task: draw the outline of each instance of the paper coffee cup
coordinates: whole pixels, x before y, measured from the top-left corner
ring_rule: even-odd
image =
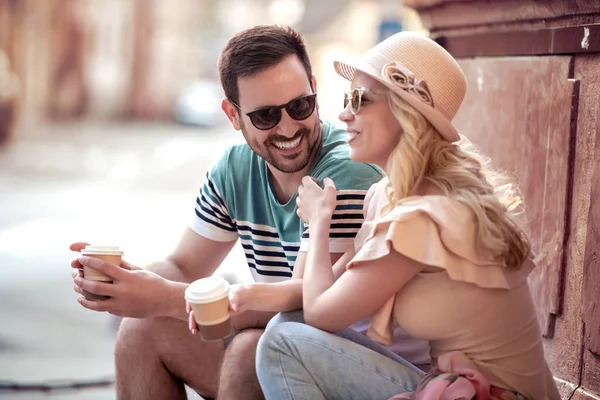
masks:
[[[120,266],[122,256],[124,252],[120,250],[118,246],[95,246],[89,245],[79,252],[83,255],[91,257],[98,258],[115,265]],[[87,266],[83,266],[83,270],[84,278],[91,280],[112,283],[112,278],[100,271]],[[107,296],[97,295],[84,290],[84,297],[89,300],[104,300],[110,298]]]
[[[229,311],[229,284],[224,278],[217,276],[214,276],[193,281],[188,287],[185,292],[185,298],[190,304],[202,338],[205,340],[213,340],[222,339],[228,336],[231,331],[231,325]]]

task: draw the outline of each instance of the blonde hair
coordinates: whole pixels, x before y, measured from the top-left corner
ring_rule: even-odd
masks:
[[[389,203],[383,210],[384,214],[414,194],[422,182],[427,181],[441,190],[443,194],[452,198],[469,207],[475,217],[477,229],[477,248],[489,255],[508,268],[519,268],[530,254],[531,246],[526,236],[514,220],[516,213],[520,210],[521,202],[520,196],[502,173],[494,171],[489,167],[489,161],[481,156],[467,139],[463,138],[459,143],[451,143],[443,139],[437,130],[420,113],[394,93],[390,93],[390,108],[402,126],[403,133],[388,161],[387,169],[389,182],[386,191]]]

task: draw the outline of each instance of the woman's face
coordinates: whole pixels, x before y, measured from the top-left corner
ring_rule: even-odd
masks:
[[[400,124],[389,108],[388,90],[384,85],[365,74],[357,71],[351,85],[352,92],[347,95],[348,104],[339,116],[340,120],[347,124],[349,134],[350,156],[353,161],[358,162],[373,163],[385,169],[389,157],[399,141],[402,131]],[[358,111],[353,114],[354,110],[360,97],[360,105]]]

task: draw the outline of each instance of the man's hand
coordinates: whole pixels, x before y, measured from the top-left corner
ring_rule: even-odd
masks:
[[[74,280],[76,276],[83,277],[83,266],[78,259],[72,260],[71,267],[73,268],[72,273],[72,277]],[[70,245],[70,251],[80,252],[90,243],[84,242],[75,242]],[[140,268],[126,262],[127,261],[121,261],[121,268],[132,270],[140,269]]]
[[[94,257],[81,256],[71,263],[73,270],[74,290],[82,296],[78,298],[78,302],[84,307],[93,311],[106,312],[119,316],[139,318],[163,316],[171,316],[171,310],[167,309],[165,299],[169,299],[181,292],[182,312],[183,310],[183,295],[184,285],[169,281],[152,272],[140,268],[122,260],[120,266],[115,265]],[[104,273],[113,279],[113,283],[88,280],[84,278],[81,269],[84,265]],[[83,297],[84,290],[97,295],[110,296],[108,300],[88,300]],[[86,243],[73,243],[70,248],[75,251],[79,251],[85,247]],[[177,288],[180,284],[183,288]]]

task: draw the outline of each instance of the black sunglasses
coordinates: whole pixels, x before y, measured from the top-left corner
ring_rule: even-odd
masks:
[[[293,119],[299,121],[307,119],[314,111],[316,104],[316,93],[302,96],[292,100],[286,104],[261,108],[244,114],[249,117],[250,120],[255,127],[260,130],[268,130],[274,128],[281,120],[282,114],[281,109],[285,108],[289,116]],[[230,100],[230,102],[243,112],[238,104]]]
[[[363,100],[363,96],[365,92],[377,94],[386,94],[386,91],[373,90],[368,88],[360,87],[361,88],[356,88],[349,92],[344,92],[344,110],[350,102],[351,106],[351,111],[355,116],[359,111]]]

